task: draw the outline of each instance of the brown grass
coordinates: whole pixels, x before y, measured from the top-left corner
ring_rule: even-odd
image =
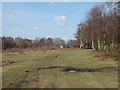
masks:
[[[28,50],[36,51],[40,51],[41,49],[41,51],[54,50],[59,49],[59,47],[55,46],[48,46],[50,47],[45,46],[44,47],[40,47],[32,48],[14,48],[10,49],[2,50],[2,52],[7,52],[5,53],[9,52],[7,53],[12,52],[20,52],[18,53],[23,54],[25,50],[26,51],[30,51]]]
[[[111,57],[109,54],[109,53],[101,51],[94,51],[91,53],[95,56],[92,57],[96,58],[100,58],[102,60],[106,60],[110,58],[114,59],[115,60],[119,60],[119,58],[117,57]]]
[[[14,48],[10,49],[2,50],[2,52],[7,52],[5,53],[9,52],[7,53],[12,52],[21,52],[25,49],[19,48]]]
[[[2,66],[6,66],[5,65],[16,63],[14,61],[10,60],[6,60],[2,61]]]

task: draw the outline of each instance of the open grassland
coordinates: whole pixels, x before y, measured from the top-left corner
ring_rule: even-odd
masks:
[[[57,50],[39,51],[41,50],[35,51],[31,50],[27,50],[21,53],[17,52],[4,52],[3,55],[3,59],[2,64],[3,62],[2,73],[2,83],[3,88],[11,88],[15,87],[26,88],[117,88],[118,86],[118,70],[114,70],[112,69],[95,72],[66,72],[65,73],[64,68],[48,68],[51,67],[66,67],[85,68],[104,68],[108,67],[109,68],[118,66],[118,61],[108,58],[109,59],[104,59],[104,60],[98,57],[95,57],[95,55],[93,52],[93,50],[87,49],[60,49],[62,50]],[[42,68],[44,69],[39,69]]]

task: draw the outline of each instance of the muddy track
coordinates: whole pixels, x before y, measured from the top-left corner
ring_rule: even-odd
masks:
[[[42,67],[36,69],[39,71],[43,69],[48,69],[61,68],[72,68],[72,66],[52,66],[48,67]]]
[[[108,67],[94,68],[81,68],[69,66],[52,66],[50,67],[43,67],[37,68],[37,72],[38,71],[46,69],[50,69],[61,68],[65,69],[62,71],[75,70],[78,72],[98,72],[110,70],[114,70],[112,71],[118,70],[118,67]]]
[[[14,81],[13,83],[9,83],[8,87],[19,87],[23,85],[25,83],[35,82],[36,83],[36,87],[39,87],[39,83],[38,85],[39,81],[37,80],[41,79],[39,77],[39,71],[47,69],[53,69],[60,68],[63,70],[61,71],[68,72],[70,70],[76,70],[78,72],[102,72],[110,70],[114,71],[118,70],[118,67],[108,67],[94,68],[83,68],[68,66],[51,66],[49,67],[43,67],[37,68],[36,76],[36,80],[35,81],[23,80],[17,81],[19,82]],[[26,71],[24,72],[26,73],[33,72],[28,70]]]
[[[86,68],[88,67],[83,68],[70,66],[52,66],[48,67],[43,67],[37,68],[37,72],[42,71],[40,70],[51,69],[61,68],[62,70],[62,71],[75,70],[78,72],[99,72],[111,70],[114,71],[118,70],[118,66],[116,67],[107,67],[93,68]],[[26,73],[30,72],[34,72],[36,70],[30,71],[32,70],[27,70],[25,71]]]

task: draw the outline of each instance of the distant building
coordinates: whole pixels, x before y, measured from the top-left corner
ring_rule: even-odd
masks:
[[[62,44],[60,47],[61,48],[63,48]]]
[[[69,47],[65,44],[61,45],[60,44],[60,48],[67,48]]]

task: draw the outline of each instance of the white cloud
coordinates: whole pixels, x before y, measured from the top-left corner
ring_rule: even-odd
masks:
[[[46,36],[46,38],[53,38],[53,37],[49,35],[50,36]]]
[[[35,30],[39,30],[41,28],[37,27],[32,28]]]
[[[67,23],[67,17],[65,16],[55,16],[54,18],[56,22],[59,26],[63,26],[67,25],[68,21]]]

